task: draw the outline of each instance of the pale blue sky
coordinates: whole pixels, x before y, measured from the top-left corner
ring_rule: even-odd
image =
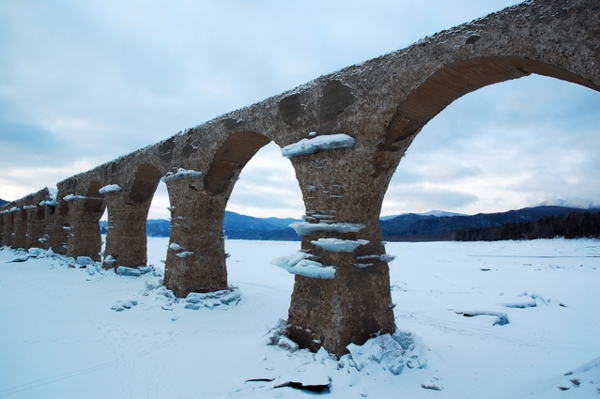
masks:
[[[443,0],[414,2],[402,0],[320,1],[61,1],[3,0],[0,4],[0,197],[11,201],[78,173],[236,109],[296,87],[319,76],[407,46],[424,37],[517,3],[510,0]],[[424,128],[400,165],[384,202],[383,215],[439,209],[468,213],[499,211],[533,205],[558,198],[600,205],[600,185],[595,181],[600,172],[600,93],[552,79],[531,77],[482,89],[455,102]],[[299,217],[304,209],[290,163],[271,145],[260,151],[243,172],[230,201],[229,210],[259,216]],[[168,201],[162,186],[154,201],[151,217],[168,217]]]

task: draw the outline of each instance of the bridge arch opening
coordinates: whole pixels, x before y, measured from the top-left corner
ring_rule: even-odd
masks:
[[[432,119],[455,100],[467,94],[486,86],[535,74],[551,77],[584,86],[600,92],[600,88],[588,80],[570,71],[545,63],[527,58],[510,56],[496,56],[492,57],[477,57],[453,63],[445,66],[434,73],[413,91],[396,109],[396,113],[388,125],[385,140],[384,147],[392,149],[406,140],[410,140]]]
[[[270,263],[274,259],[291,255],[301,250],[301,239],[289,225],[295,220],[299,220],[305,209],[299,184],[291,161],[281,155],[281,149],[275,141],[271,141],[256,152],[239,173],[227,202],[223,227],[225,238],[224,242],[227,259],[227,273],[230,281],[243,281],[250,285],[240,287],[246,295],[258,298],[266,304],[265,308],[271,319],[284,318],[289,309],[295,278],[292,274]],[[252,291],[264,283],[265,276],[269,276],[269,281],[278,287],[279,292],[285,292],[284,300],[276,299],[268,293]]]
[[[284,219],[299,219],[304,212],[304,205],[298,181],[295,175],[295,171],[290,160],[281,155],[281,148],[273,141],[272,141],[259,150],[243,168],[238,177],[227,204],[227,210],[249,216],[264,218],[273,217]]]
[[[384,199],[381,216],[439,210],[470,214],[482,212],[501,212],[536,205],[546,200],[564,199],[576,204],[577,196],[596,201],[600,193],[590,185],[580,185],[581,179],[591,179],[594,173],[600,172],[600,164],[592,160],[600,147],[600,95],[595,87],[568,79],[553,79],[542,74],[483,88],[453,102],[444,112],[422,118],[429,121],[418,134],[412,136],[410,146],[392,178]],[[586,162],[584,176],[579,173],[582,162]],[[576,185],[585,191],[578,195],[574,192]],[[580,116],[576,120],[566,117],[576,113]],[[577,103],[569,103],[569,98],[578,98]]]
[[[248,131],[242,131],[229,136],[217,152],[204,180],[205,189],[212,194],[220,194],[226,191],[230,187],[232,179],[239,174],[244,167],[256,153],[256,152],[269,143],[271,139],[259,133]]]

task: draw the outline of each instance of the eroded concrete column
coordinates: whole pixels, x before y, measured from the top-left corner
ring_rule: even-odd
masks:
[[[14,231],[13,213],[6,209],[0,216],[2,216],[4,228],[3,229],[3,237],[2,241],[4,246],[12,247],[12,239]]]
[[[96,261],[102,260],[100,254],[102,245],[99,221],[104,211],[104,202],[103,198],[82,196],[74,196],[69,201],[68,221],[69,219],[68,233],[67,256],[75,258],[79,256],[87,256]]]
[[[37,205],[29,205],[25,207],[27,215],[27,239],[24,247],[27,249],[34,247],[43,247],[42,241],[45,233],[45,206]]]
[[[4,245],[4,215],[0,213],[0,247],[3,247]]]
[[[13,248],[25,248],[27,239],[27,215],[26,210],[19,206],[13,213],[14,231],[12,245]]]
[[[322,347],[338,356],[347,352],[346,346],[351,343],[361,344],[378,334],[393,333],[395,329],[390,288],[388,263],[379,223],[381,205],[394,165],[393,155],[379,152],[374,157],[353,148],[299,156],[292,159],[303,195],[306,208],[306,221],[294,226],[298,233],[303,234],[302,249],[308,261],[316,262],[323,267],[311,270],[300,265],[287,269],[296,274],[295,283],[288,316],[288,336],[302,347],[315,351]],[[334,271],[333,275],[324,273],[325,278],[314,278],[327,270]]]
[[[129,197],[129,193],[122,190],[114,190],[105,193],[108,216],[108,222],[104,262],[102,267],[109,269],[120,266],[134,267],[138,267],[147,265],[147,242],[146,227],[147,217],[151,202],[151,197],[141,202],[133,202]]]
[[[46,204],[45,221],[44,248],[47,249],[52,249],[54,252],[65,255],[67,251],[67,246],[70,228],[69,225],[68,215],[69,203],[65,201],[59,201],[52,204]]]
[[[108,226],[103,267],[108,269],[120,266],[134,267],[147,266],[147,239],[146,226],[147,218],[152,199],[162,176],[161,171],[151,164],[145,164],[135,165],[134,173],[127,177],[128,181],[120,184],[111,184],[103,187],[98,191],[106,197],[108,214]]]
[[[226,204],[222,196],[209,195],[204,189],[203,179],[200,172],[184,171],[174,175],[168,176],[163,179],[167,186],[171,205],[171,227],[170,244],[166,261],[164,284],[179,297],[184,297],[191,292],[212,292],[228,288],[227,281],[226,259],[222,226]]]

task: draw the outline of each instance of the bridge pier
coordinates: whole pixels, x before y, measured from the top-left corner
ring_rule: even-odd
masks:
[[[4,246],[4,214],[0,214],[0,248]]]
[[[102,260],[100,254],[102,245],[99,221],[104,211],[104,202],[103,198],[85,197],[75,197],[69,201],[68,221],[69,219],[67,247],[66,255],[75,258],[79,256],[87,256],[96,261]]]
[[[146,228],[147,216],[150,208],[151,198],[141,202],[133,202],[128,198],[129,194],[125,191],[114,191],[105,193],[106,204],[108,212],[108,222],[104,262],[102,267],[109,269],[119,266],[125,266],[135,268],[147,265],[147,243]]]
[[[212,292],[228,288],[227,280],[226,257],[224,248],[223,223],[225,211],[225,202],[221,196],[215,196],[208,193],[204,190],[204,182],[200,172],[187,171],[162,178],[167,185],[171,206],[171,224],[170,245],[167,254],[164,281],[165,286],[173,291],[177,297],[185,297],[191,292]]]
[[[301,250],[325,267],[331,266],[336,269],[332,279],[322,279],[296,275],[294,289],[289,310],[287,335],[302,347],[315,351],[322,346],[330,352],[340,356],[347,352],[346,346],[351,343],[360,345],[370,338],[379,334],[392,333],[396,330],[391,297],[388,261],[379,224],[381,204],[395,165],[397,154],[385,152],[370,156],[359,153],[365,147],[323,152],[292,158],[303,195],[306,208],[305,222],[293,225],[297,232],[303,235]]]
[[[45,207],[37,205],[30,205],[26,206],[27,220],[27,235],[26,244],[25,248],[28,249],[34,247],[42,247],[42,243],[38,240],[43,237],[45,233]]]
[[[69,227],[68,214],[68,203],[65,201],[61,201],[53,205],[46,204],[45,220],[44,249],[51,249],[56,253],[66,255],[68,231],[65,227]]]
[[[153,164],[144,163],[131,165],[125,178],[115,179],[122,184],[110,184],[99,189],[99,193],[104,195],[108,212],[108,225],[103,266],[106,269],[122,266],[135,268],[147,265],[147,235],[146,228],[147,218],[152,199],[162,176],[161,172]]]
[[[17,208],[13,213],[14,233],[12,243],[12,247],[16,249],[21,248],[25,248],[27,239],[27,214],[25,209],[23,209],[21,204],[21,207]]]
[[[13,243],[14,223],[13,212],[8,211],[2,212],[3,226],[4,224],[3,233],[3,237],[2,241],[4,246],[12,247]]]

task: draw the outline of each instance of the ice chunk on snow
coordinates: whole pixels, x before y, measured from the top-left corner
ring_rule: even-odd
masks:
[[[330,373],[325,366],[319,363],[311,362],[298,368],[293,372],[281,377],[282,383],[277,384],[272,388],[280,388],[289,387],[302,390],[307,390],[312,393],[319,394],[330,392],[331,382]]]
[[[294,352],[299,349],[299,345],[287,337],[285,336],[280,336],[277,341],[277,346],[279,346],[291,352]]]
[[[190,292],[184,301],[187,302],[186,309],[190,309],[197,310],[203,307],[210,309],[214,309],[215,306],[226,305],[237,305],[241,300],[241,292],[235,287],[230,287],[230,290],[221,290],[213,292],[203,293]]]
[[[346,134],[340,133],[338,134],[319,136],[309,139],[303,139],[296,143],[287,146],[281,149],[282,155],[287,158],[302,155],[309,155],[321,150],[328,150],[350,148],[354,145],[355,139]]]
[[[118,192],[122,190],[122,187],[117,184],[111,184],[101,188],[99,191],[100,194],[112,193],[113,192]]]
[[[118,266],[116,272],[117,274],[125,276],[139,277],[142,274],[138,269],[129,267],[122,266]]]
[[[188,170],[181,168],[180,168],[174,173],[170,172],[160,180],[166,183],[166,182],[171,181],[182,178],[198,177],[202,175],[203,173],[199,171],[192,170]]]
[[[78,256],[76,260],[76,263],[81,266],[93,265],[94,263],[94,262],[91,257],[85,256]]]
[[[416,335],[409,331],[401,330],[397,330],[391,337],[397,342],[398,342],[404,351],[404,357],[406,366],[411,369],[421,369],[426,367],[427,361],[427,349],[421,339]]]
[[[462,311],[458,310],[454,312],[457,314],[461,314],[466,317],[474,317],[483,315],[484,316],[491,316],[495,317],[495,322],[494,320],[493,326],[499,325],[502,326],[506,325],[510,323],[507,314],[502,312],[486,311]]]
[[[302,235],[309,235],[321,231],[338,232],[343,233],[358,232],[367,226],[362,224],[344,223],[319,223],[297,222],[292,223],[288,226],[295,230],[297,234]]]
[[[421,384],[421,388],[428,390],[438,391],[442,391],[443,387],[439,378],[435,377],[432,377],[428,382],[424,383]]]
[[[34,257],[38,257],[42,252],[43,254],[44,250],[40,248],[34,247],[30,248],[29,247],[28,252],[29,256]]]
[[[320,263],[312,260],[307,259],[309,255],[299,251],[298,253],[288,256],[276,258],[271,263],[293,274],[298,274],[306,277],[326,279],[333,279],[335,275],[335,268],[332,266],[324,266]]]
[[[361,346],[350,344],[347,347],[358,371],[369,365],[372,362],[386,366],[390,370],[392,374],[397,375],[401,372],[404,366],[404,362],[403,357],[404,351],[399,343],[394,340],[390,334],[384,334],[371,339]]]
[[[346,240],[334,238],[322,238],[311,242],[316,245],[328,251],[335,252],[353,252],[357,247],[362,245],[366,245],[369,241],[360,239],[355,241],[353,240]]]
[[[514,302],[502,303],[498,305],[510,308],[517,308],[522,309],[532,307],[537,307],[537,303],[534,301],[528,301],[524,302]]]

